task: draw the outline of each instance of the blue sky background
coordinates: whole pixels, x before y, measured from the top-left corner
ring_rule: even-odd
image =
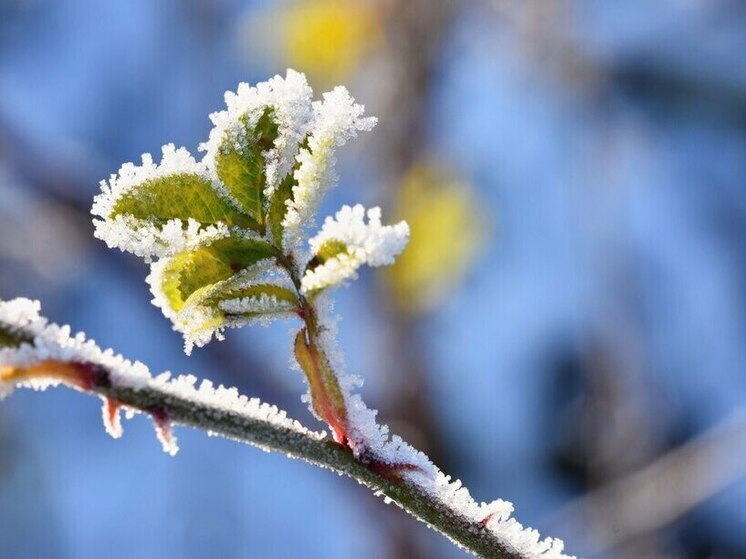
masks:
[[[439,37],[425,96],[419,101],[424,118],[420,152],[447,163],[471,184],[490,225],[481,254],[459,286],[436,311],[405,323],[426,383],[408,387],[426,394],[442,463],[483,501],[500,496],[515,502],[518,520],[566,539],[569,551],[584,554],[587,527],[581,518],[557,519],[558,511],[587,491],[637,469],[735,414],[746,405],[746,113],[746,8],[728,0],[657,3],[568,1],[552,21],[521,27],[525,15],[512,19],[487,2],[460,2]],[[187,371],[233,385],[282,406],[306,424],[316,425],[299,399],[304,384],[288,366],[288,324],[229,333],[229,340],[187,359],[178,336],[149,300],[145,265],[94,240],[87,212],[101,178],[169,141],[194,149],[209,133],[208,113],[221,108],[223,91],[285,71],[285,62],[242,47],[246,26],[286,4],[217,2],[10,1],[0,5],[0,297],[40,297],[46,314],[157,370]],[[0,558],[253,557],[465,557],[442,540],[350,481],[281,457],[180,429],[181,453],[174,459],[162,453],[145,418],[125,423],[124,439],[111,441],[100,426],[98,403],[78,393],[56,389],[39,395],[21,391],[0,406]],[[599,557],[635,557],[634,549],[654,549],[673,557],[746,557],[746,478],[741,478],[639,542],[600,552]],[[351,369],[365,378],[364,397],[385,411],[393,387],[411,382],[396,372],[385,350],[393,327],[378,303],[381,293],[375,274],[367,271],[356,285],[338,292],[342,342]],[[394,117],[377,112],[381,124],[361,145],[345,150],[340,159],[340,187],[329,196],[322,213],[350,201],[387,205],[381,154]],[[353,94],[375,111],[382,96],[375,52],[347,80]],[[387,22],[391,61],[413,55],[396,40],[397,26]],[[381,419],[399,425],[395,409]],[[401,532],[413,548],[401,551]]]

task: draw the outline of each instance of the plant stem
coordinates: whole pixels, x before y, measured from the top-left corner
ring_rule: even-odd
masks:
[[[340,386],[337,375],[334,371],[319,339],[320,329],[324,325],[319,325],[317,312],[311,300],[304,296],[301,290],[301,278],[292,255],[285,255],[278,251],[277,262],[287,271],[294,285],[300,306],[298,313],[306,326],[297,335],[294,344],[294,350],[296,358],[307,378],[310,388],[312,407],[317,416],[326,422],[331,429],[336,442],[347,446],[349,435],[349,429],[347,412],[344,394]]]

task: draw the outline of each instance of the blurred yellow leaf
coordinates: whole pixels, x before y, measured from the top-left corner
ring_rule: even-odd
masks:
[[[372,42],[376,41],[379,35],[378,23],[373,10],[367,2],[352,0],[300,0],[289,5],[282,14],[282,24],[284,39],[284,48],[288,64],[293,67],[301,69],[308,74],[312,81],[317,81],[324,85],[341,80],[357,67],[361,58]]]
[[[398,306],[406,312],[414,314],[425,312],[436,308],[452,290],[456,288],[473,262],[484,237],[485,221],[471,187],[456,179],[445,170],[435,165],[424,163],[416,166],[403,177],[398,193],[396,204],[397,219],[404,219],[409,223],[411,231],[410,244],[384,276]]]

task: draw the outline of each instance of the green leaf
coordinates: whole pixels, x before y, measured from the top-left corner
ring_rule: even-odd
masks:
[[[281,246],[284,229],[283,222],[288,211],[287,201],[292,200],[293,192],[293,187],[297,185],[294,175],[300,164],[297,162],[285,178],[279,184],[270,201],[267,216],[271,232],[276,246]],[[301,144],[299,149],[307,149],[310,135],[307,135]]]
[[[347,245],[343,242],[335,239],[331,239],[326,241],[321,245],[312,259],[308,263],[306,267],[306,271],[311,271],[323,264],[327,261],[343,253],[346,253],[348,249]]]
[[[218,176],[231,194],[240,204],[243,209],[260,225],[264,223],[264,191],[266,184],[265,159],[262,153],[273,148],[274,142],[278,135],[278,126],[274,119],[274,109],[267,106],[255,126],[250,127],[248,114],[239,118],[242,125],[241,134],[236,138],[228,131],[222,142],[216,158],[216,168]]]
[[[347,245],[341,241],[332,239],[323,243],[319,248],[315,256],[319,261],[322,264],[328,260],[335,257],[344,252],[347,252]]]
[[[280,184],[273,195],[269,205],[268,218],[271,234],[276,245],[281,247],[284,229],[283,223],[288,209],[287,205],[287,201],[292,199],[293,191],[293,187],[297,184],[293,175],[295,171],[291,171]]]
[[[183,309],[187,303],[191,304],[211,291],[214,286],[232,277],[242,270],[264,259],[274,256],[277,251],[265,241],[232,237],[216,240],[209,245],[180,253],[169,259],[163,271],[161,289],[173,310],[177,312]]]
[[[33,344],[33,336],[19,329],[7,324],[0,322],[0,347],[18,347],[25,343]]]
[[[235,287],[238,281],[245,282],[245,277],[236,277],[201,288],[194,292],[184,304],[185,316],[176,318],[177,328],[184,333],[188,354],[194,345],[202,346],[209,341],[212,336],[226,327],[241,325],[242,321],[254,318],[277,316],[291,312],[300,304],[293,292],[275,284],[257,284],[242,288]],[[281,308],[259,305],[253,309],[238,309],[226,310],[220,306],[220,302],[247,298],[260,300],[263,295],[275,298],[279,301],[289,303]]]
[[[225,223],[242,227],[249,227],[253,224],[250,218],[242,214],[228,202],[220,197],[209,180],[194,173],[179,173],[148,180],[127,192],[117,199],[112,212],[108,217],[113,218],[119,215],[128,215],[160,226],[172,219],[187,221],[190,217],[203,224]]]

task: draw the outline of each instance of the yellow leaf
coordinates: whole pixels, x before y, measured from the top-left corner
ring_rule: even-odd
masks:
[[[303,69],[311,79],[325,85],[341,80],[357,67],[362,57],[379,35],[378,23],[371,7],[364,2],[352,0],[300,0],[290,5],[285,11],[282,17],[285,55],[290,66]]]
[[[411,234],[409,246],[399,257],[394,265],[385,271],[385,279],[393,294],[395,302],[403,311],[415,314],[431,310],[440,305],[448,294],[458,286],[473,262],[484,237],[485,220],[470,186],[452,177],[446,170],[428,163],[420,163],[405,175],[397,192],[396,207],[397,217],[409,223]]]

